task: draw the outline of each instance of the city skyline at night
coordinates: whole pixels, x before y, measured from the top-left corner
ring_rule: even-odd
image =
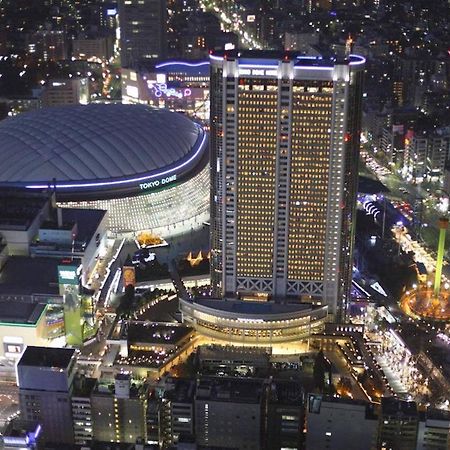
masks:
[[[447,231],[450,197],[450,2],[439,0],[0,0],[0,448],[7,450],[421,450],[450,448],[450,237]]]

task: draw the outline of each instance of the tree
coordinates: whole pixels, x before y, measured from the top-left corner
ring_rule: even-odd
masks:
[[[119,305],[116,311],[117,315],[129,317],[131,314],[133,309],[135,297],[135,290],[133,285],[126,285],[124,295],[121,297]]]

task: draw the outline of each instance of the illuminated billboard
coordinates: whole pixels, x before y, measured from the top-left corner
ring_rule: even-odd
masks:
[[[79,278],[77,272],[78,268],[77,266],[65,265],[59,265],[58,268],[58,283],[61,285],[67,284],[78,285],[79,283]]]
[[[78,346],[82,345],[83,339],[83,333],[81,307],[81,299],[79,291],[79,278],[77,272],[78,266],[62,265],[58,267],[58,279],[60,292],[63,296],[64,310],[64,320],[66,341],[68,345]]]
[[[124,266],[123,269],[123,283],[125,287],[126,287],[130,285],[134,287],[136,284],[135,267],[133,266]]]

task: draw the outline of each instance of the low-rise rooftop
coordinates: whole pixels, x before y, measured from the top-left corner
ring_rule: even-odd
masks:
[[[222,300],[218,299],[210,299],[196,298],[194,302],[203,306],[232,313],[256,315],[268,315],[285,313],[303,311],[314,309],[313,305],[302,303],[277,303],[270,301],[266,302],[252,301],[246,301],[230,299],[226,299]]]
[[[381,401],[382,414],[387,416],[410,417],[417,417],[418,413],[417,408],[417,404],[414,402],[410,402],[396,398],[392,397],[383,397]]]
[[[155,323],[136,321],[128,321],[113,327],[110,337],[111,340],[121,340],[126,339],[129,345],[141,343],[156,346],[167,346],[176,345],[181,342],[190,335],[193,331],[192,327],[161,323]]]
[[[11,230],[27,230],[48,201],[48,197],[41,194],[24,194],[12,189],[2,189],[0,192],[0,229]]]
[[[205,400],[223,402],[246,403],[260,403],[263,389],[263,380],[259,379],[248,379],[232,377],[202,377],[197,381],[196,400]]]
[[[58,276],[57,266],[60,263],[58,259],[45,257],[10,256],[0,272],[0,295],[29,295],[36,294],[59,295]]]
[[[71,360],[75,353],[75,349],[27,346],[18,363],[19,366],[30,366],[47,367],[51,368],[53,367],[65,369],[69,366]]]
[[[269,355],[266,350],[266,349],[258,347],[250,347],[241,348],[233,346],[207,345],[201,345],[198,350],[198,356],[200,361],[209,360],[224,360],[236,362],[242,361],[262,364],[264,365],[269,364]]]
[[[7,325],[30,326],[36,325],[45,310],[46,306],[45,304],[39,303],[13,302],[0,300],[0,323]]]
[[[179,378],[175,378],[169,377],[166,381],[165,389],[164,394],[164,398],[168,399],[174,402],[183,403],[191,403],[194,397],[195,391],[195,381],[191,379]]]

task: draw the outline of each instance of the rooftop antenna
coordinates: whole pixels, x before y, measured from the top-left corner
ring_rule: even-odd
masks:
[[[349,59],[350,55],[353,51],[354,43],[354,41],[351,35],[350,33],[346,41],[345,50],[345,58],[348,59]]]

